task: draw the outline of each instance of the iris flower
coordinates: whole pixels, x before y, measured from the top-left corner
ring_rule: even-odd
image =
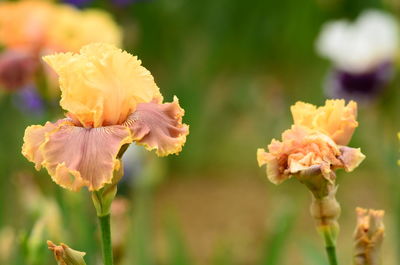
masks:
[[[378,95],[393,77],[394,69],[393,65],[396,59],[399,43],[399,31],[397,22],[395,18],[389,14],[381,11],[373,10],[366,10],[356,21],[352,22],[341,20],[326,23],[323,27],[317,42],[317,50],[320,55],[331,60],[333,64],[333,69],[329,74],[325,86],[326,93],[329,97],[338,98],[355,99],[359,101],[367,101],[372,99]]]
[[[104,42],[113,44],[119,46],[121,42],[122,36],[121,30],[109,14],[103,11],[92,9],[80,10],[68,5],[58,4],[52,3],[48,1],[30,0],[25,0],[16,2],[0,2],[0,44],[4,49],[0,55],[0,85],[7,90],[16,90],[34,82],[35,77],[40,73],[40,57],[47,54],[70,51],[76,52],[84,45],[94,42]],[[50,77],[49,81],[53,81]]]
[[[180,152],[188,134],[188,125],[182,124],[182,117],[185,111],[180,107],[177,97],[170,103],[163,103],[163,98],[150,72],[141,65],[141,61],[127,52],[121,50],[110,44],[94,43],[82,47],[79,53],[60,53],[43,57],[44,61],[48,63],[58,75],[62,94],[60,104],[63,109],[67,111],[66,118],[53,122],[47,122],[44,126],[34,125],[27,128],[25,132],[24,141],[22,152],[26,158],[34,163],[37,170],[44,167],[55,182],[65,188],[75,191],[86,185],[90,191],[99,190],[105,185],[113,182],[113,173],[121,168],[121,155],[128,145],[133,142],[143,146],[149,150],[155,150],[157,155],[164,156]]]
[[[339,168],[343,168],[347,171],[351,171],[359,165],[365,157],[359,149],[351,148],[347,146],[355,129],[358,125],[356,120],[357,106],[355,102],[351,102],[346,106],[344,100],[327,100],[325,106],[319,107],[306,103],[298,102],[291,108],[294,124],[290,129],[285,131],[282,135],[282,142],[274,139],[268,147],[268,153],[263,149],[258,149],[257,154],[258,162],[260,166],[267,165],[267,175],[271,182],[278,184],[293,176],[315,172],[321,173],[324,179],[333,183],[335,178],[334,171]]]

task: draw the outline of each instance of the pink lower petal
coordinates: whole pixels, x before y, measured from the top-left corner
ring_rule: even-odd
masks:
[[[117,157],[122,145],[133,142],[129,129],[120,125],[95,128],[89,128],[77,127],[71,121],[67,123],[55,124],[47,123],[44,127],[40,126],[31,127],[27,132],[25,136],[25,156],[30,160],[36,163],[38,169],[41,165],[46,168],[54,181],[62,187],[73,190],[77,190],[83,186],[88,186],[89,190],[97,190],[101,188],[106,184],[112,182],[114,170],[118,170],[120,166],[120,162]]]
[[[59,125],[64,122],[70,122],[66,119],[57,121],[56,123],[47,122],[44,126],[38,125],[33,125],[26,128],[24,138],[24,143],[22,147],[22,154],[29,160],[35,163],[35,169],[39,170],[43,161],[43,157],[41,152],[39,148],[45,141],[46,134],[50,133],[58,128],[58,124]]]
[[[157,155],[164,156],[175,153],[179,153],[182,149],[182,147],[186,141],[186,137],[189,132],[189,126],[185,124],[182,124],[182,117],[184,114],[184,110],[179,105],[177,98],[174,98],[174,102],[161,104],[150,102],[152,103],[142,103],[138,104],[136,111],[130,115],[124,125],[130,128],[132,132],[133,138],[137,143],[145,146],[149,150],[157,149],[156,150]]]

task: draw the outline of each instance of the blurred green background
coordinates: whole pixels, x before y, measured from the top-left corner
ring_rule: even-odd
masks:
[[[109,10],[124,30],[124,48],[139,57],[152,73],[167,101],[177,94],[185,111],[184,122],[190,125],[190,134],[181,155],[158,159],[155,154],[137,151],[142,165],[134,175],[121,183],[119,200],[114,210],[114,237],[117,264],[136,265],[168,264],[173,265],[262,265],[287,264],[326,265],[322,244],[308,211],[310,195],[297,181],[289,181],[277,187],[270,183],[256,161],[256,149],[267,145],[272,138],[279,138],[282,131],[291,125],[290,105],[299,100],[319,105],[324,103],[323,82],[331,64],[316,54],[314,43],[323,22],[339,18],[354,18],[362,11],[369,8],[384,9],[399,17],[400,7],[396,0],[361,0],[255,0],[251,1],[229,0],[142,0],[120,8],[111,1],[91,1],[87,6]],[[25,126],[33,124],[43,124],[49,116],[33,116],[20,111],[13,103],[12,95],[3,93],[0,100],[0,264],[56,264],[52,255],[46,248],[45,241],[64,242],[76,249],[87,252],[87,264],[100,264],[100,250],[95,214],[88,192],[71,193],[55,185],[45,171],[36,172],[31,164],[20,153]],[[381,97],[371,104],[360,106],[358,128],[349,146],[360,147],[367,158],[355,172],[350,174],[339,173],[338,201],[342,204],[341,229],[338,246],[339,258],[344,265],[351,261],[352,233],[356,221],[354,211],[356,206],[385,209],[386,239],[384,246],[384,264],[400,264],[400,181],[397,163],[399,147],[397,133],[400,129],[400,79],[397,75]]]

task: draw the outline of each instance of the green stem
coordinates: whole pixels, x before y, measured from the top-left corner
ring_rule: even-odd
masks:
[[[328,256],[329,264],[332,265],[336,265],[338,264],[336,254],[336,250],[335,246],[326,246],[326,251]]]
[[[336,254],[336,250],[335,241],[330,230],[331,229],[323,229],[323,236],[325,241],[325,245],[326,251],[330,265],[338,265],[337,257]]]
[[[99,221],[101,230],[102,246],[103,257],[104,265],[113,265],[113,261],[112,246],[111,241],[110,220],[110,214],[103,216],[98,216]]]

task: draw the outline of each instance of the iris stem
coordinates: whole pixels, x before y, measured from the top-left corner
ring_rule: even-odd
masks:
[[[336,254],[336,248],[333,246],[326,246],[326,251],[328,256],[329,264],[332,265],[338,265]]]
[[[110,218],[110,214],[103,216],[98,216],[98,218],[101,230],[102,246],[103,257],[104,265],[113,265],[113,257],[111,239]]]
[[[328,231],[330,230],[324,230],[323,235],[325,243],[325,247],[329,262],[330,265],[338,265],[337,257],[336,254],[336,250],[335,241],[332,237],[332,234]]]

